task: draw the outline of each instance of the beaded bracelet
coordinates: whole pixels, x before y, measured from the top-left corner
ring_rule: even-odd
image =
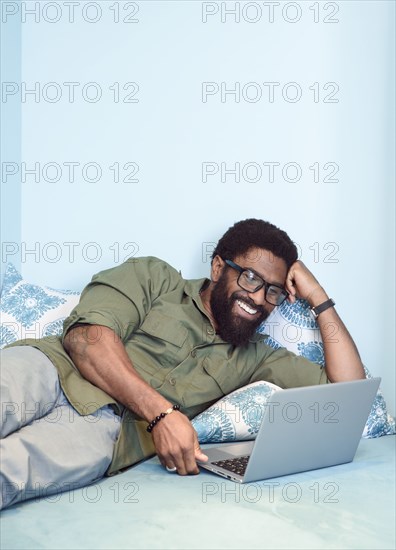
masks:
[[[154,427],[161,419],[170,414],[174,411],[176,411],[180,410],[180,405],[175,404],[164,412],[161,412],[160,415],[156,416],[148,425],[146,429],[150,434],[153,429]]]

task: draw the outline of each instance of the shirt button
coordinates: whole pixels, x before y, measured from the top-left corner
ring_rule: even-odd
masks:
[[[208,327],[207,330],[207,334],[209,335],[213,335],[214,333],[214,329],[212,327]]]
[[[191,352],[191,356],[194,358],[195,358],[197,353],[196,350],[192,350]]]
[[[176,379],[174,378],[170,378],[169,381],[170,385],[175,386],[176,384]]]

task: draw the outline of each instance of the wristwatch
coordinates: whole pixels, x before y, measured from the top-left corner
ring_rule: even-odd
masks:
[[[310,308],[310,310],[315,320],[318,316],[319,316],[319,314],[323,312],[329,308],[335,306],[335,303],[333,299],[328,299],[328,300],[317,306]]]

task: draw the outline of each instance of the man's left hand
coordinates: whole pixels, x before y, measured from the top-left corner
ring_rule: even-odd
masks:
[[[285,285],[286,289],[290,294],[289,300],[292,304],[297,298],[301,298],[307,300],[310,305],[315,306],[329,298],[328,297],[325,291],[311,272],[305,265],[304,262],[297,260],[290,268],[286,278],[286,283]]]

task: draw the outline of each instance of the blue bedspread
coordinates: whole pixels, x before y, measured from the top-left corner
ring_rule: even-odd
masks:
[[[2,513],[1,524],[1,546],[2,550],[15,549],[171,549],[354,549],[395,549],[395,436],[386,436],[381,438],[361,441],[353,463],[245,485],[238,485],[204,471],[199,476],[183,477],[165,472],[156,458],[146,461],[115,477],[105,479],[86,488],[14,506]]]

